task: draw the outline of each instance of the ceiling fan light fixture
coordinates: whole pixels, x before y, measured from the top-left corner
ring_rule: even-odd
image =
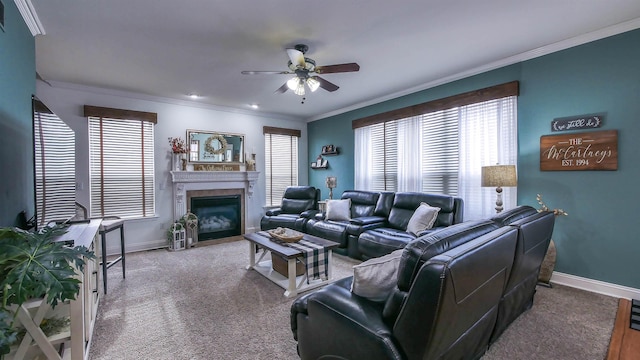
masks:
[[[304,83],[301,79],[298,83],[297,87],[294,91],[295,94],[300,96],[304,96],[305,94],[305,90]]]
[[[311,77],[306,80],[306,83],[309,88],[312,92],[314,92],[319,88],[320,84],[320,82],[314,78],[312,77]]]
[[[296,76],[287,81],[287,87],[291,90],[295,91],[297,89],[298,85],[300,82],[298,77]]]

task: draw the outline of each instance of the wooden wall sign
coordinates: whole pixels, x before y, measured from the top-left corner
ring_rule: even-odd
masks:
[[[617,130],[602,131],[556,135],[541,136],[540,141],[540,170],[545,171],[613,170],[617,170]]]
[[[604,115],[600,114],[595,114],[593,115],[586,115],[569,117],[561,118],[555,118],[551,123],[551,131],[558,131],[577,130],[593,128],[597,128],[601,127],[604,119]]]

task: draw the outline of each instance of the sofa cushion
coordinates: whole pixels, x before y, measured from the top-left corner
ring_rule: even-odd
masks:
[[[318,189],[311,186],[290,186],[285,189],[281,205],[281,211],[285,214],[299,214],[307,210],[317,208]]]
[[[368,260],[360,264],[353,266],[354,274],[351,290],[356,295],[368,298],[373,301],[385,301],[390,292],[395,286],[397,282],[397,272],[403,249],[399,249],[389,254]]]
[[[326,219],[336,221],[347,221],[351,219],[351,199],[343,199],[339,200],[328,200],[326,206]]]
[[[358,238],[358,249],[361,254],[363,259],[367,259],[379,257],[390,253],[396,250],[404,248],[407,244],[416,238],[415,236],[403,230],[382,227],[384,228],[377,228],[364,231]]]
[[[314,199],[282,199],[281,208],[281,212],[284,214],[299,214],[309,209],[313,208],[314,204]]]
[[[381,193],[376,192],[355,190],[347,190],[341,195],[341,199],[351,199],[351,218],[363,217],[368,216],[372,216],[377,203]]]
[[[423,202],[414,212],[408,223],[407,228],[407,232],[417,236],[421,232],[427,229],[432,228],[437,218],[440,208],[436,207],[433,207],[428,204]]]

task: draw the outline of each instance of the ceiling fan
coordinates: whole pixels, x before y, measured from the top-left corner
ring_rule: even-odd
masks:
[[[277,93],[283,93],[290,89],[297,95],[304,96],[306,92],[305,85],[314,93],[319,87],[331,92],[335,91],[340,87],[316,75],[309,74],[323,74],[349,72],[354,72],[359,71],[360,66],[356,63],[350,63],[322,66],[316,66],[316,62],[312,59],[303,56],[308,50],[308,46],[303,44],[298,44],[292,49],[286,49],[289,60],[288,65],[289,71],[242,71],[241,73],[246,75],[265,74],[294,74],[296,75],[275,91]]]

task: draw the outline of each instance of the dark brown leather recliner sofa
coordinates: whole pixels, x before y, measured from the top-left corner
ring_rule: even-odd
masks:
[[[344,279],[297,299],[291,306],[291,325],[294,337],[298,342],[298,351],[302,359],[477,359],[485,353],[488,347],[520,313],[532,303],[535,287],[531,293],[531,278],[536,277],[540,267],[539,249],[548,243],[553,227],[553,212],[538,213],[530,207],[521,207],[501,218],[460,223],[413,240],[404,248],[398,269],[396,285],[383,302],[377,302],[357,295],[350,291],[353,277]]]

